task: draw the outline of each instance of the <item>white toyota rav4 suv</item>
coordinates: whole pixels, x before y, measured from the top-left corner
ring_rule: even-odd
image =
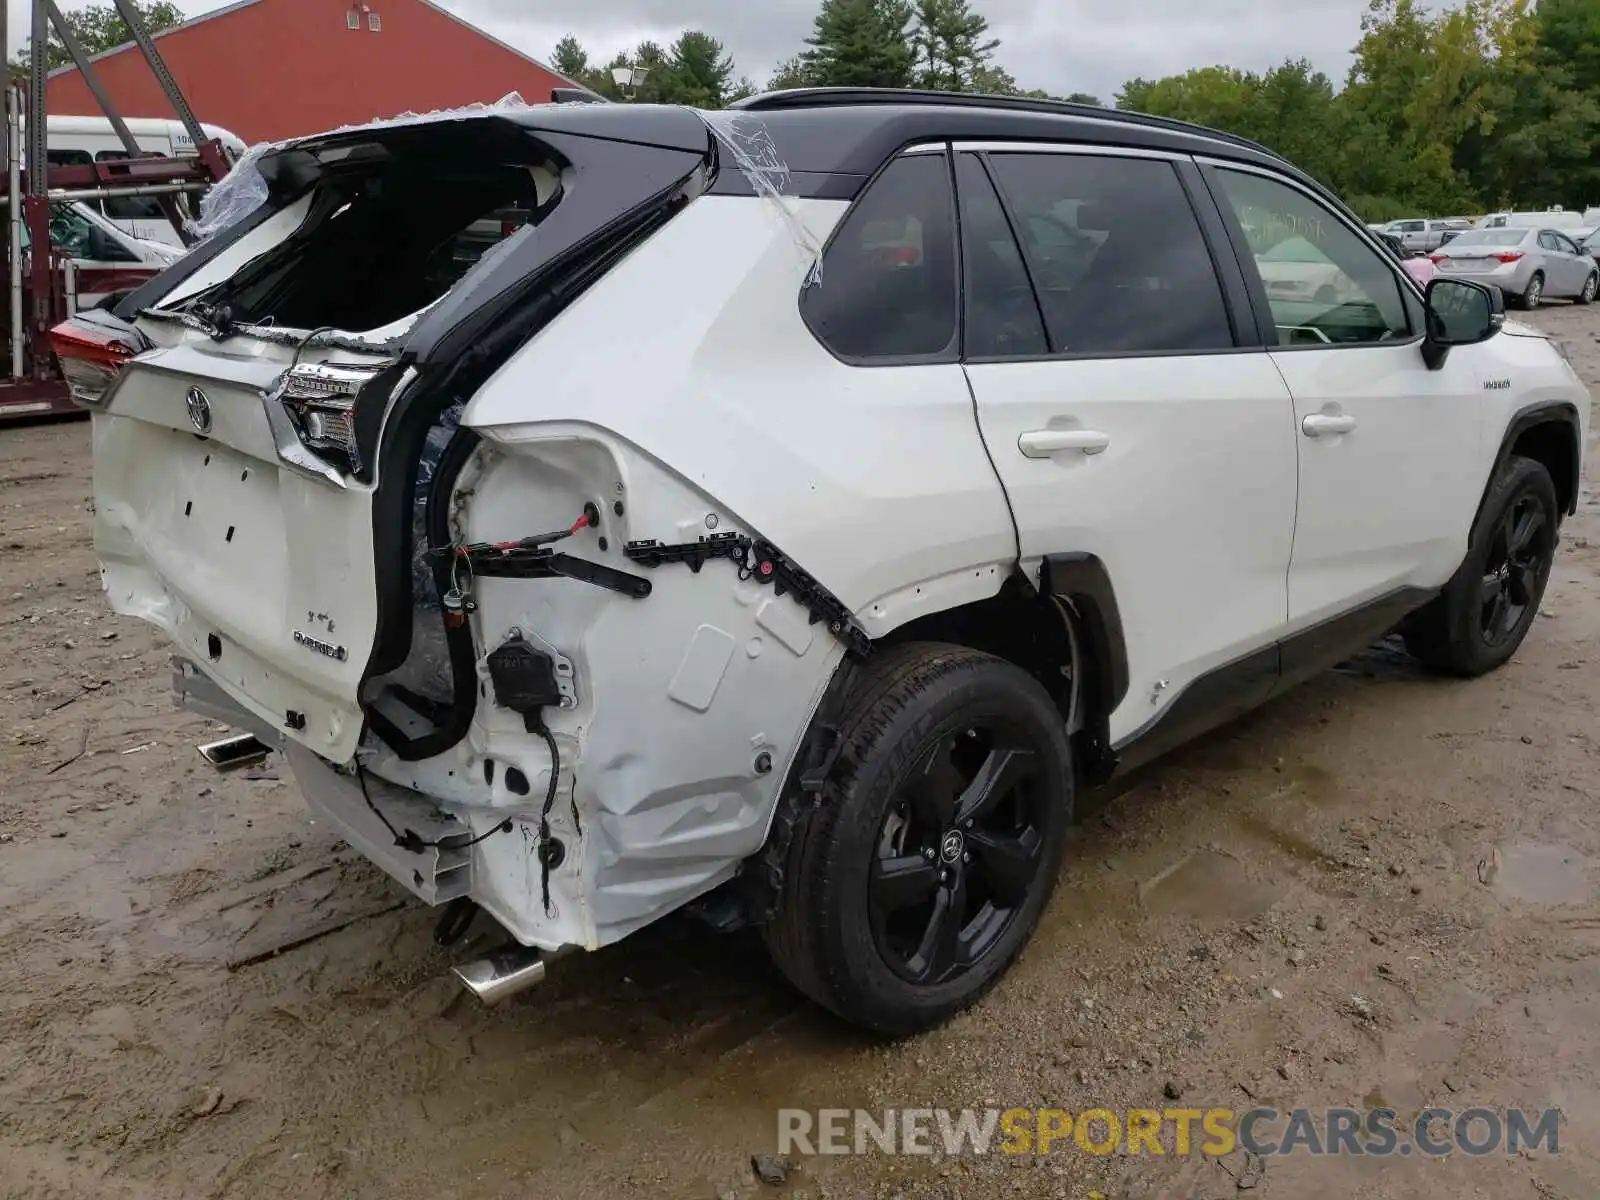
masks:
[[[605,946],[685,906],[721,926],[760,924],[779,964],[802,991],[854,1023],[894,1034],[931,1026],[977,998],[1020,952],[1052,891],[1076,798],[1397,629],[1430,668],[1472,677],[1505,663],[1531,626],[1578,486],[1591,400],[1554,342],[1506,321],[1493,288],[1442,278],[1423,293],[1363,224],[1314,181],[1259,146],[1189,125],[1068,105],[897,92],[805,91],[762,96],[725,115],[669,107],[575,104],[453,115],[311,137],[251,160],[222,194],[260,204],[113,310],[74,318],[55,338],[79,400],[94,410],[95,530],[109,604],[169,633],[181,701],[282,748],[312,809],[457,928],[479,906],[512,934],[509,950],[458,972],[488,999],[536,982],[554,951]],[[1272,249],[1290,238],[1317,281],[1337,274],[1336,297],[1294,285]]]

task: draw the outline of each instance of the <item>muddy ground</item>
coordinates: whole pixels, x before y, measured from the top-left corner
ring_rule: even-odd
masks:
[[[1433,680],[1385,646],[1183,753],[1082,824],[1045,924],[1018,966],[981,1006],[935,1034],[887,1048],[858,1037],[795,999],[750,938],[725,938],[671,921],[603,954],[557,963],[546,986],[492,1013],[461,999],[431,938],[434,919],[311,821],[281,766],[218,778],[193,750],[214,728],[169,709],[167,653],[154,631],[105,614],[90,542],[88,428],[75,423],[0,429],[0,1195],[36,1197],[453,1197],[1047,1196],[1524,1198],[1578,1200],[1600,1194],[1600,500],[1592,470],[1535,630],[1510,667],[1474,684]],[[1238,1154],[1223,1158],[862,1158],[801,1161],[780,1193],[752,1178],[749,1155],[774,1148],[778,1107],[1169,1106],[1168,1087],[1188,1106],[1393,1105],[1404,1120],[1427,1105],[1561,1108],[1561,1152],[1438,1161],[1274,1159],[1261,1175]],[[1567,339],[1588,382],[1600,385],[1600,311],[1553,306],[1535,318]]]

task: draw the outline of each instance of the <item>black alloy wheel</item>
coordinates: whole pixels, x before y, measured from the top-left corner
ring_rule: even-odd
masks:
[[[985,725],[938,738],[903,787],[883,823],[871,873],[869,900],[874,940],[888,967],[909,983],[943,984],[974,968],[998,945],[1032,890],[1044,859],[1045,791],[1038,786],[1039,758],[1015,729]]]
[[[787,792],[774,827],[782,832],[781,890],[763,934],[776,963],[797,988],[838,1015],[864,1028],[894,1037],[929,1029],[975,1002],[1002,976],[1031,936],[1051,896],[1061,862],[1074,801],[1072,750],[1059,702],[1033,674],[1012,663],[960,645],[909,643],[877,651],[851,685],[838,720],[835,764],[816,800],[797,790]]]
[[[1525,492],[1510,505],[1492,531],[1488,557],[1480,585],[1480,611],[1479,632],[1487,646],[1497,649],[1518,633],[1530,617],[1530,609],[1538,603],[1554,553],[1555,527],[1543,509],[1540,496]]]
[[[1533,624],[1550,575],[1557,546],[1561,506],[1551,474],[1542,462],[1515,454],[1498,468],[1474,524],[1465,560],[1437,598],[1407,619],[1401,629],[1409,650],[1430,669],[1467,678],[1480,676],[1501,666],[1515,654]]]

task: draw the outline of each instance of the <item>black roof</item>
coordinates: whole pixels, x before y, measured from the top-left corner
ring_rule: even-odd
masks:
[[[912,143],[942,140],[1018,141],[1069,141],[1208,155],[1256,163],[1307,178],[1266,147],[1246,139],[1185,122],[1125,111],[1059,101],[894,89],[818,88],[769,93],[734,104],[731,112],[759,117],[782,161],[802,179],[819,175],[862,177],[873,175],[893,153]]]
[[[766,93],[737,103],[723,113],[704,114],[688,107],[602,103],[574,103],[441,115],[409,129],[390,127],[338,131],[296,143],[303,150],[378,137],[393,141],[427,138],[434,121],[489,122],[526,130],[691,151],[708,148],[707,119],[734,145],[750,144],[761,161],[781,163],[788,170],[785,192],[800,198],[852,199],[892,156],[911,144],[943,141],[1076,142],[1210,156],[1271,167],[1316,187],[1315,182],[1259,143],[1189,123],[1126,111],[1057,101],[898,89],[815,88]],[[712,190],[725,194],[750,194],[750,184],[733,166],[732,155],[721,154],[722,165]]]
[[[729,107],[751,111],[770,112],[831,107],[881,105],[993,110],[1002,112],[1027,113],[1105,120],[1156,129],[1191,133],[1269,155],[1274,153],[1260,143],[1193,123],[1126,110],[1045,98],[960,93],[913,89],[838,87],[811,87],[765,93],[736,102]]]

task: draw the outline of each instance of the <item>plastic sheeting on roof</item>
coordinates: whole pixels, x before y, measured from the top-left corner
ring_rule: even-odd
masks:
[[[267,200],[267,185],[259,170],[260,159],[266,154],[308,139],[296,138],[276,142],[260,143],[249,148],[225,177],[202,198],[199,219],[190,223],[190,230],[203,240],[243,220]],[[476,103],[465,107],[421,113],[406,113],[390,118],[382,118],[360,125],[347,125],[307,137],[320,137],[366,129],[390,128],[502,112],[526,110],[547,105],[530,105],[519,93],[513,92],[493,103]]]
[[[787,228],[797,248],[809,260],[807,286],[820,282],[822,266],[821,246],[790,203],[793,195],[790,170],[778,153],[764,122],[758,116],[744,112],[696,110],[713,138],[761,199],[773,208]],[[203,240],[247,217],[267,200],[267,186],[257,164],[264,155],[305,138],[253,145],[228,174],[202,199],[200,217],[190,228]],[[500,112],[524,111],[551,105],[531,105],[515,91],[496,102],[422,113],[407,113],[361,125],[342,126],[328,134],[420,124]]]

